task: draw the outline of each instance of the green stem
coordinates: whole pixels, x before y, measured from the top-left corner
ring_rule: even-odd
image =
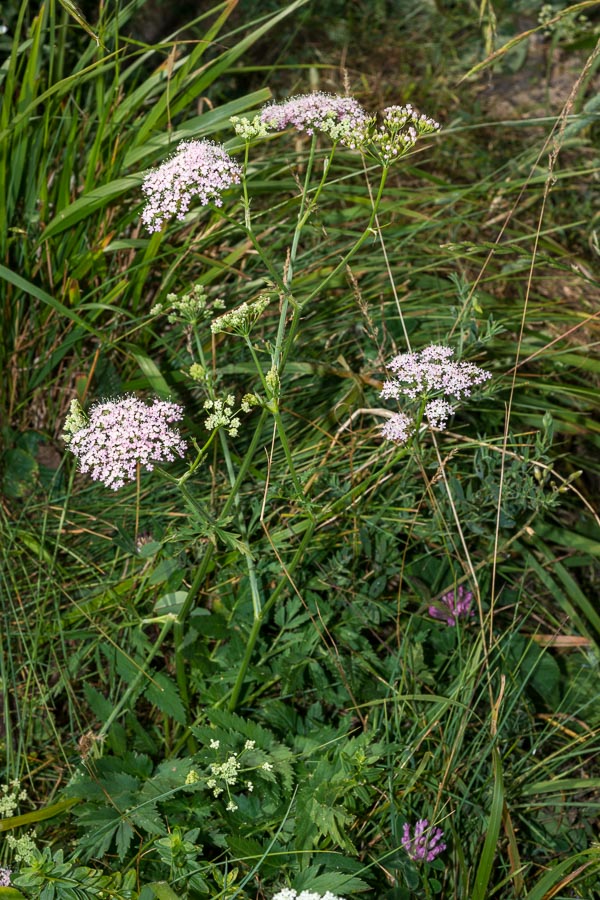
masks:
[[[290,290],[294,274],[294,270],[301,233],[316,204],[325,184],[327,175],[335,152],[335,144],[333,145],[328,159],[323,168],[323,173],[314,195],[308,204],[309,185],[314,165],[317,138],[315,134],[312,139],[296,226],[293,234],[289,257],[286,261],[283,283],[284,288],[278,329],[273,357],[273,364],[281,375],[285,364],[281,364],[281,355],[285,332],[285,328],[291,293]]]
[[[288,567],[286,567],[285,574],[271,595],[254,621],[248,638],[244,655],[228,704],[229,711],[234,711],[237,705],[244,681],[262,625],[271,609],[287,585],[290,577],[303,559],[306,546],[312,537],[316,522],[310,522],[306,530],[301,542]],[[214,706],[220,706],[223,701],[217,702]]]
[[[348,263],[360,248],[370,234],[372,234],[373,226],[376,217],[388,174],[389,168],[383,167],[378,191],[372,209],[368,224],[360,237],[349,252],[319,285],[313,291],[303,302],[303,306],[307,305],[317,294],[321,293],[330,282]]]
[[[236,483],[236,478],[226,436],[222,429],[220,431],[221,444],[231,485],[231,496],[233,496],[238,521],[238,525],[242,538],[249,546],[247,529],[243,517],[239,495],[238,491],[233,489]],[[261,613],[262,602],[254,560],[249,554],[244,554],[248,573],[251,591],[253,607],[253,613],[255,618]]]
[[[185,622],[192,608],[197,595],[205,578],[215,550],[214,544],[209,543],[203,558],[195,573],[194,578],[175,622],[174,632],[176,676],[177,682],[185,707],[189,709],[189,698],[183,650],[183,641],[185,634]],[[237,475],[232,485],[230,494],[222,509],[221,516],[225,517],[235,502],[242,483],[246,476],[260,439],[267,414],[266,410],[262,410],[254,432],[253,438],[247,450]],[[179,486],[183,494],[191,505],[203,512],[197,501],[193,498],[184,484],[180,482]]]
[[[147,675],[150,664],[160,649],[175,620],[171,617],[168,621],[164,622],[161,631],[152,648],[144,664],[140,669],[135,677],[130,683],[121,699],[112,710],[108,718],[101,728],[97,736],[99,738],[104,737],[108,732],[112,724],[128,703],[130,698],[135,694],[140,684]]]
[[[296,472],[287,436],[284,427],[280,412],[277,408],[273,413],[278,436],[282,445],[288,466],[298,498],[303,499],[304,495],[303,488]]]

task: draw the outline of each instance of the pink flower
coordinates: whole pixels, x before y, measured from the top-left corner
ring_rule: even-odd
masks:
[[[446,844],[442,842],[443,832],[440,828],[429,828],[428,819],[419,819],[414,828],[414,835],[411,839],[411,829],[408,823],[404,824],[403,829],[402,846],[410,858],[415,861],[423,861],[430,862],[446,849]]]
[[[261,121],[274,131],[281,131],[291,126],[310,135],[316,132],[326,133],[334,140],[339,140],[351,147],[357,146],[364,137],[364,131],[369,120],[366,113],[354,98],[318,92],[296,96],[280,103],[269,105],[261,111]]]
[[[224,147],[207,140],[182,142],[176,154],[146,176],[142,188],[148,199],[142,214],[142,220],[151,232],[159,232],[163,224],[173,217],[182,220],[189,208],[193,197],[198,197],[202,206],[213,202],[217,207],[222,205],[221,192],[232,185],[240,182],[242,171],[240,167],[229,155]]]
[[[471,607],[473,596],[471,592],[465,590],[461,584],[456,591],[458,592],[451,591],[441,597],[440,603],[447,608],[442,610],[433,605],[429,606],[429,615],[436,619],[445,621],[448,626],[454,627],[459,619],[469,619],[475,615],[474,611]]]
[[[403,413],[395,413],[388,420],[381,428],[381,432],[384,437],[399,444],[405,443],[414,431],[414,423],[411,417]]]
[[[419,352],[400,354],[389,363],[389,368],[393,374],[393,379],[384,383],[381,396],[388,398],[398,398],[401,394],[413,400],[419,397],[440,393],[458,400],[470,395],[472,386],[480,384],[490,378],[491,374],[471,363],[452,361],[454,353],[452,348],[440,345],[431,345]]]
[[[83,414],[80,409],[72,409],[65,425],[64,436],[70,450],[78,458],[82,473],[90,472],[92,479],[101,481],[109,488],[116,490],[135,478],[138,464],[150,472],[156,463],[174,460],[176,456],[183,456],[186,446],[177,429],[169,426],[183,418],[183,408],[173,403],[156,399],[151,405],[132,397],[125,397],[117,400],[101,401],[91,408],[87,424],[82,424]]]

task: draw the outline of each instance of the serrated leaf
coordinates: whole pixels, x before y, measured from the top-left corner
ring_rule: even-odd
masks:
[[[143,808],[133,809],[129,811],[128,816],[135,825],[150,835],[164,836],[167,832],[161,817],[159,816],[155,807],[151,804],[145,804]]]
[[[107,721],[113,709],[113,704],[90,684],[84,682],[83,688],[85,697],[90,708],[96,717],[103,723]]]
[[[149,684],[144,693],[147,699],[156,706],[159,710],[172,718],[180,724],[186,724],[186,711],[180,698],[177,686],[168,676],[163,673],[153,673],[152,680]]]
[[[117,853],[120,860],[124,860],[134,834],[134,830],[131,824],[126,820],[122,820],[117,828],[115,837]]]

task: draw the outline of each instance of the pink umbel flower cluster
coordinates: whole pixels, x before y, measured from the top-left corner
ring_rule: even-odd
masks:
[[[384,382],[381,394],[384,399],[398,399],[405,397],[412,401],[424,402],[424,413],[430,427],[442,429],[446,427],[449,417],[455,413],[455,403],[470,395],[472,387],[483,383],[491,377],[490,373],[471,363],[453,361],[454,351],[451,347],[432,344],[421,351],[401,354],[392,359],[388,366],[393,375],[391,379]],[[398,443],[405,443],[414,430],[409,427],[410,417],[405,413],[398,413],[399,418],[393,417],[382,428],[383,436]]]
[[[446,849],[446,844],[442,842],[443,832],[440,828],[429,827],[428,819],[421,819],[416,822],[412,839],[410,826],[407,822],[403,826],[403,834],[401,842],[404,850],[413,861],[422,861],[431,862]]]
[[[398,443],[405,443],[413,433],[415,429],[414,421],[411,417],[403,413],[397,413],[392,415],[382,427],[381,432],[384,437]]]
[[[320,92],[295,96],[285,101],[267,106],[253,122],[241,122],[238,118],[234,123],[235,131],[246,139],[265,136],[265,129],[279,131],[292,127],[309,135],[324,133],[352,149],[359,149],[387,167],[407,153],[421,136],[439,130],[440,125],[430,117],[419,113],[409,104],[405,106],[391,106],[384,109],[379,124],[376,116],[370,116],[354,98]]]
[[[402,395],[415,399],[439,392],[459,400],[470,395],[472,386],[482,383],[491,377],[490,373],[471,363],[453,361],[454,351],[451,347],[433,344],[418,352],[401,354],[392,359],[388,367],[395,377],[384,384],[381,396],[388,398],[397,398]]]
[[[473,597],[472,593],[460,585],[456,592],[451,591],[442,596],[440,602],[445,609],[441,609],[433,605],[429,606],[429,615],[436,619],[445,621],[448,626],[454,627],[459,619],[470,619],[476,614],[471,607]]]
[[[150,472],[156,463],[175,460],[176,456],[182,457],[187,445],[176,428],[171,427],[172,423],[180,421],[183,416],[183,409],[175,403],[156,399],[150,404],[129,396],[115,400],[102,401],[93,406],[86,418],[77,401],[73,401],[65,425],[63,436],[70,450],[78,459],[82,473],[89,472],[93,480],[97,480],[114,490],[120,489],[124,483],[135,479],[138,464]]]
[[[261,112],[261,122],[273,131],[282,131],[289,127],[293,127],[299,131],[311,135],[315,133],[326,133],[335,141],[339,140],[350,147],[358,146],[364,139],[369,118],[366,112],[354,98],[320,92],[314,92],[309,94],[295,96],[285,101],[267,106]]]
[[[164,223],[175,217],[181,221],[189,209],[193,198],[197,197],[201,205],[207,205],[212,202],[217,206],[222,206],[221,193],[232,185],[240,182],[242,173],[240,166],[230,157],[224,147],[207,140],[193,141],[180,143],[176,154],[147,175],[141,187],[148,200],[142,214],[142,220],[150,232],[159,232]]]
[[[11,883],[11,878],[12,870],[4,867],[0,867],[0,887],[9,887]]]

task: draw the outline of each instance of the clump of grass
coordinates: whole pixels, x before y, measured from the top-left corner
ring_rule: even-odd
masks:
[[[16,777],[25,793],[0,821],[9,836],[0,860],[17,895],[137,898],[272,897],[278,892],[386,896],[591,896],[600,868],[592,824],[597,813],[599,709],[591,687],[597,677],[600,621],[592,602],[599,523],[593,505],[595,462],[593,318],[577,291],[594,280],[580,259],[574,273],[570,254],[584,252],[576,209],[553,206],[539,145],[509,159],[501,152],[514,126],[486,124],[485,148],[462,117],[390,167],[374,131],[362,154],[334,116],[315,134],[275,135],[252,117],[268,96],[261,91],[190,118],[189,103],[231,68],[247,47],[300,3],[226,36],[227,5],[201,20],[207,38],[178,55],[177,38],[119,55],[121,28],[134,7],[94,24],[101,47],[50,8],[30,22],[22,5],[32,43],[16,43],[4,78],[12,79],[2,141],[8,216],[3,241],[4,359],[13,365],[3,407],[7,420],[3,483],[11,504],[2,511],[2,617],[3,747],[7,796]],[[68,435],[105,437],[107,424],[85,418],[90,402],[131,393],[181,404],[190,456],[145,474],[148,457],[137,446],[134,479],[114,492],[78,473],[58,439],[70,401],[79,398]],[[182,140],[218,138],[244,169],[241,187],[224,192],[222,207],[195,206],[151,236],[140,227],[144,170],[162,163]],[[488,386],[464,400],[451,423],[427,422],[425,406],[448,393],[431,380],[395,409],[388,361],[399,354],[447,344],[461,358],[494,374]],[[551,177],[566,143],[588,154],[587,111],[572,120],[569,101],[551,149]],[[381,428],[397,413],[411,414],[405,442],[384,439]],[[76,146],[65,105],[71,98],[89,113]],[[587,191],[589,169],[569,160],[560,179]],[[56,33],[61,35],[45,85],[39,61]],[[230,48],[200,61],[216,35]],[[28,141],[38,182],[25,180]],[[27,222],[27,240],[15,241],[17,221]],[[234,138],[229,115],[247,117]],[[167,62],[147,73],[158,52]],[[60,446],[61,467],[47,451]]]

